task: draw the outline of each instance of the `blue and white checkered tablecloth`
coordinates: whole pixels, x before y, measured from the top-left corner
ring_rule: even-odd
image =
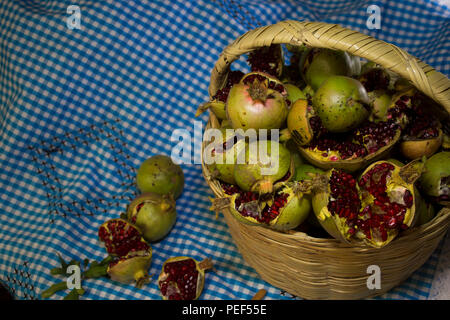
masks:
[[[449,50],[450,46],[449,3],[441,0],[363,1],[323,0],[292,1],[248,0],[153,1],[45,0],[0,0],[0,280],[10,287],[18,299],[37,299],[40,292],[56,280],[48,271],[59,264],[56,252],[68,259],[103,259],[106,250],[97,241],[97,229],[102,222],[123,212],[130,198],[136,194],[134,180],[136,169],[143,160],[154,154],[169,154],[177,142],[170,138],[175,128],[194,132],[195,111],[198,105],[207,100],[210,71],[223,48],[249,29],[287,19],[315,20],[339,24],[393,43],[422,59],[446,75],[450,75]],[[178,222],[168,237],[153,246],[154,252],[150,273],[158,275],[163,263],[170,256],[187,255],[199,259],[212,256],[217,271],[208,273],[202,299],[248,299],[260,288],[268,289],[268,299],[291,299],[295,298],[264,282],[239,254],[222,219],[217,220],[209,209],[211,192],[202,176],[200,164],[183,165],[186,181],[184,193],[177,202]],[[85,299],[161,299],[155,280],[141,289],[103,279],[84,280]],[[426,299],[429,295],[442,244],[425,264],[400,286],[381,298]],[[374,3],[381,8],[381,30],[367,30],[367,6]],[[69,5],[78,5],[80,9],[80,29],[69,29],[67,23]],[[235,68],[244,68],[245,60],[241,59]],[[52,298],[59,299],[64,295],[58,294]],[[200,119],[206,123],[205,113]]]

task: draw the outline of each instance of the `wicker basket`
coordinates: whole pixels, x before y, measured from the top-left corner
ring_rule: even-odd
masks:
[[[262,227],[248,226],[237,221],[227,209],[223,213],[233,238],[245,260],[269,283],[299,297],[310,299],[359,299],[383,294],[406,279],[427,260],[447,231],[450,223],[450,208],[443,208],[430,223],[406,231],[386,247],[379,249],[363,246],[351,246],[332,239],[313,238],[302,232],[281,233]],[[212,72],[209,93],[211,97],[222,87],[231,63],[239,57],[259,47],[274,44],[288,44],[328,48],[345,51],[375,62],[411,81],[417,88],[443,106],[450,114],[450,82],[445,76],[401,49],[393,45],[336,25],[312,22],[284,21],[276,24],[251,30],[226,47],[216,63]],[[366,268],[370,265],[378,265],[381,270],[381,289],[369,290],[367,286],[368,273]],[[203,162],[203,175],[216,196],[223,196],[219,183],[213,179]],[[211,112],[208,127],[218,127],[218,121]]]

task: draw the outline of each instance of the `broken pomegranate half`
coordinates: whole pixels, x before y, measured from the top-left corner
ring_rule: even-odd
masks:
[[[204,287],[205,271],[211,269],[213,266],[211,259],[206,259],[200,262],[192,258],[183,256],[170,258],[163,264],[162,270],[158,278],[158,285],[164,300],[194,300],[198,299]]]
[[[148,269],[151,263],[152,257],[152,250],[149,244],[145,241],[140,232],[136,227],[127,221],[122,219],[112,219],[103,223],[100,227],[98,232],[99,238],[104,244],[108,253],[116,258],[108,265],[107,272],[111,279],[126,284],[135,282],[136,287],[140,288],[144,284],[149,281]]]
[[[356,222],[358,229],[357,237],[364,240],[368,244],[374,247],[381,247],[386,245],[394,239],[402,229],[404,230],[414,225],[417,219],[416,208],[419,200],[418,192],[414,185],[415,181],[420,177],[424,164],[422,161],[414,161],[404,166],[400,166],[385,160],[374,163],[363,172],[358,182],[361,196],[361,211]]]
[[[222,183],[222,187],[226,197],[214,199],[211,209],[217,212],[218,211],[228,208],[234,217],[239,221],[247,224],[267,227],[279,231],[285,231],[293,229],[300,225],[308,216],[311,206],[309,198],[305,196],[310,190],[310,184],[297,182],[284,182],[277,185],[277,189],[271,194],[260,195],[259,193],[250,191],[244,191],[236,186]]]

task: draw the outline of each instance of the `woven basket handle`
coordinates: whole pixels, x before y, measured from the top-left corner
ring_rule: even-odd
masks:
[[[377,63],[409,80],[421,91],[444,107],[450,115],[450,80],[441,73],[396,46],[338,25],[316,22],[302,22],[290,20],[286,20],[273,25],[257,28],[247,32],[224,49],[214,67],[212,71],[209,92],[211,97],[223,86],[230,64],[241,56],[257,48],[274,44],[286,44],[303,45],[341,50]]]

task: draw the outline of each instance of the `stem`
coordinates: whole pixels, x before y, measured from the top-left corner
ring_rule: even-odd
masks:
[[[202,270],[206,271],[207,270],[214,269],[214,267],[211,258],[207,258],[198,263],[198,267]]]
[[[250,84],[248,91],[251,98],[256,101],[260,101],[264,103],[266,101],[267,97],[268,85],[268,81],[266,80],[263,82],[259,82],[256,78],[253,83]]]
[[[74,289],[69,292],[63,299],[64,300],[79,300],[79,297],[85,293],[85,290],[81,288],[82,289]]]
[[[51,286],[47,289],[42,292],[41,295],[42,298],[48,298],[54,295],[56,292],[61,291],[67,289],[67,282],[65,281],[61,281],[63,282],[56,283]]]

